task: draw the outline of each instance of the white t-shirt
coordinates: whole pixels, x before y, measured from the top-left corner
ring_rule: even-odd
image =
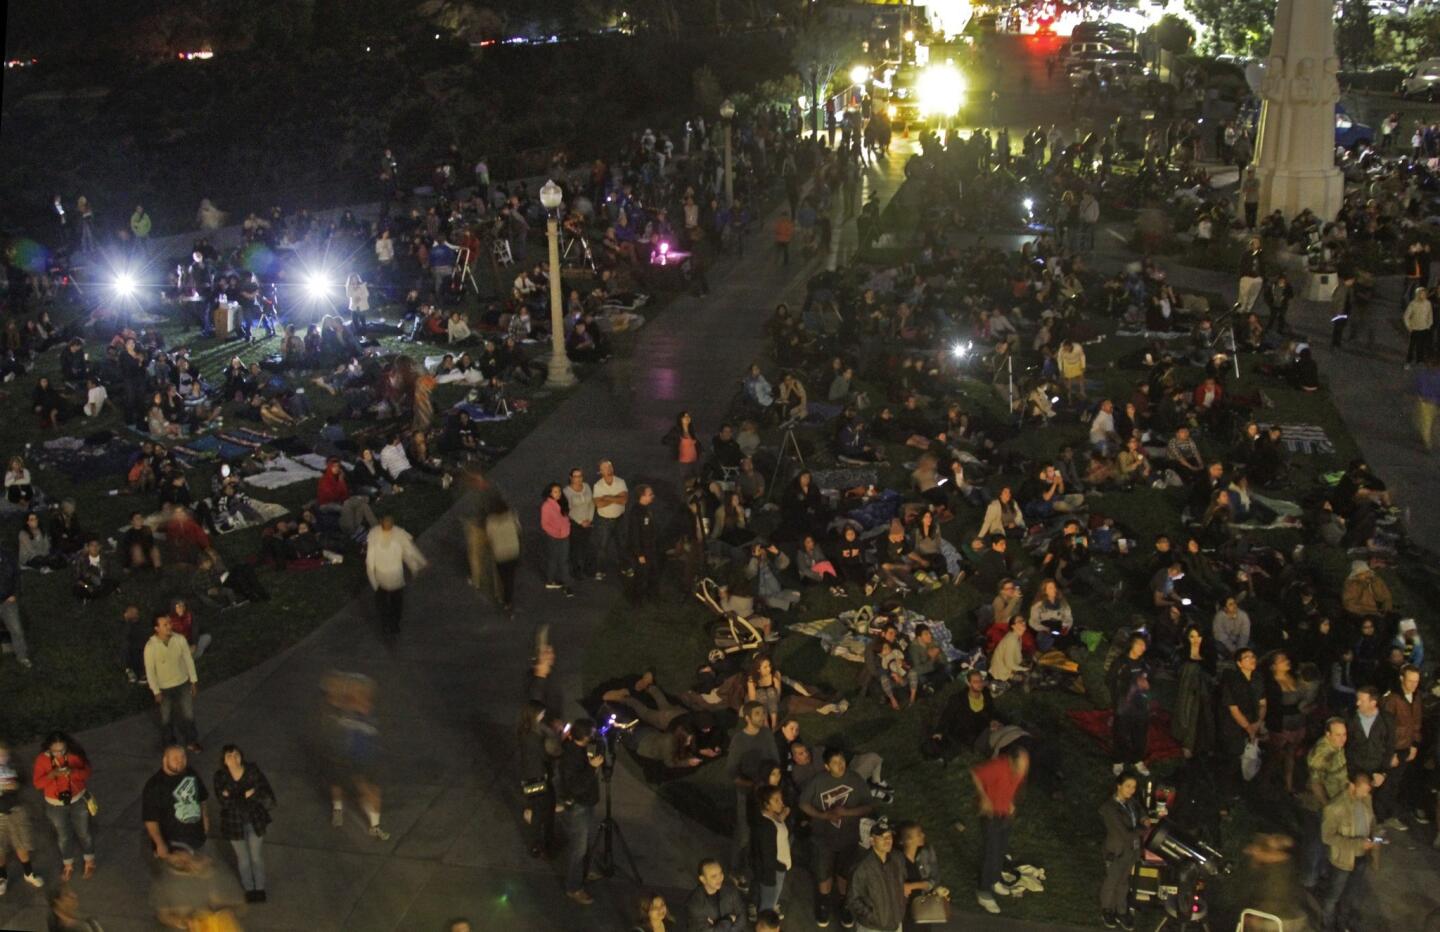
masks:
[[[1089,438],[1092,445],[1097,445],[1106,441],[1110,435],[1116,432],[1115,422],[1112,414],[1101,409],[1097,414],[1093,421],[1090,429]]]
[[[84,409],[84,414],[88,417],[93,417],[99,414],[108,399],[108,393],[103,385],[97,385],[87,391],[87,399]]]
[[[607,482],[604,478],[597,479],[593,486],[593,494],[596,499],[628,493],[628,486],[624,480],[616,476]],[[611,503],[597,506],[595,511],[601,518],[614,519],[621,517],[626,509],[624,505]]]

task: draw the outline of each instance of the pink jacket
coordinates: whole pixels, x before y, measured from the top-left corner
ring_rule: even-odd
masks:
[[[541,505],[541,528],[547,536],[556,539],[565,539],[569,537],[571,530],[569,521],[563,512],[560,503],[554,499],[547,498]]]

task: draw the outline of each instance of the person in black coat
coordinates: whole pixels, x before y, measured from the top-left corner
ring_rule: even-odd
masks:
[[[829,518],[829,513],[809,470],[802,470],[789,485],[781,501],[781,527],[775,536],[782,540],[799,539],[808,534],[821,536]]]
[[[660,552],[656,520],[651,507],[655,498],[654,488],[642,484],[636,491],[636,504],[628,516],[626,551],[629,559],[632,572],[628,595],[631,602],[638,605],[658,595],[660,572]]]
[[[1129,876],[1139,856],[1142,840],[1151,822],[1135,797],[1139,786],[1137,777],[1130,773],[1123,773],[1115,777],[1114,794],[1100,806],[1099,813],[1106,832],[1102,848],[1105,867],[1105,876],[1100,891],[1103,922],[1108,927],[1114,927],[1117,923],[1126,928],[1134,928],[1129,916]]]
[[[1348,739],[1344,751],[1350,773],[1365,772],[1375,777],[1383,776],[1397,761],[1395,750],[1395,727],[1393,718],[1379,706],[1381,693],[1378,687],[1368,685],[1359,687],[1356,693],[1356,707],[1346,717]],[[1378,785],[1381,780],[1373,781]]]
[[[986,686],[986,677],[982,671],[972,669],[966,676],[967,689],[952,696],[941,714],[931,738],[934,746],[942,754],[952,754],[962,750],[968,751],[974,748],[977,740],[993,726],[999,723],[993,700]]]
[[[519,717],[517,732],[520,755],[520,772],[524,819],[528,827],[529,852],[533,858],[540,858],[555,850],[555,792],[554,763],[558,753],[559,742],[553,728],[549,727],[547,709],[543,703],[532,699],[525,702]]]

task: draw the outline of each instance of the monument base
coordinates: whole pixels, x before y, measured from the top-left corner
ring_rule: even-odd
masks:
[[[1339,168],[1311,169],[1302,170],[1277,168],[1267,173],[1263,166],[1257,166],[1257,175],[1261,183],[1261,216],[1279,209],[1288,223],[1306,207],[1324,222],[1333,221],[1343,202],[1345,180]]]

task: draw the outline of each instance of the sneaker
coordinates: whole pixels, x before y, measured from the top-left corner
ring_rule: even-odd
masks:
[[[40,888],[44,886],[44,879],[40,875],[33,873],[23,875],[24,881],[33,887]]]
[[[1002,911],[994,898],[984,893],[977,893],[977,902],[982,909],[991,914],[998,914]]]
[[[605,573],[597,571],[594,575],[594,580],[601,581],[605,579]]]
[[[379,825],[373,825],[368,831],[369,836],[378,841],[386,841],[390,839],[391,835]]]
[[[548,590],[558,590],[564,588],[561,583],[553,582],[546,582],[543,587]]]
[[[1119,924],[1115,915],[1111,910],[1103,910],[1101,916],[1103,927],[1113,929],[1118,928]]]
[[[855,920],[848,908],[844,905],[840,905],[837,909],[837,915],[840,921],[841,926],[848,929],[855,927]]]
[[[1135,922],[1132,912],[1128,911],[1116,914],[1116,919],[1121,929],[1127,930],[1129,932],[1135,928]]]
[[[1012,888],[1002,882],[998,881],[993,884],[991,889],[995,895],[1004,896],[1010,896],[1012,893]]]
[[[575,593],[568,587],[562,587],[564,597],[569,598],[575,598]]]
[[[332,807],[331,818],[331,826],[337,828],[342,827],[344,823],[344,812],[343,808],[336,808]]]
[[[573,901],[581,905],[588,906],[594,904],[594,898],[585,889],[574,891],[567,891],[566,896]]]
[[[828,904],[822,903],[816,904],[815,915],[815,923],[818,928],[825,928],[829,927],[831,920]]]
[[[1430,824],[1430,819],[1426,813],[1423,810],[1417,809],[1413,812],[1413,818],[1418,824],[1425,825]]]
[[[23,670],[27,671],[33,669],[33,662],[27,658],[19,661],[19,662]]]
[[[1397,817],[1392,817],[1381,823],[1382,827],[1394,831],[1408,831],[1408,826]]]

